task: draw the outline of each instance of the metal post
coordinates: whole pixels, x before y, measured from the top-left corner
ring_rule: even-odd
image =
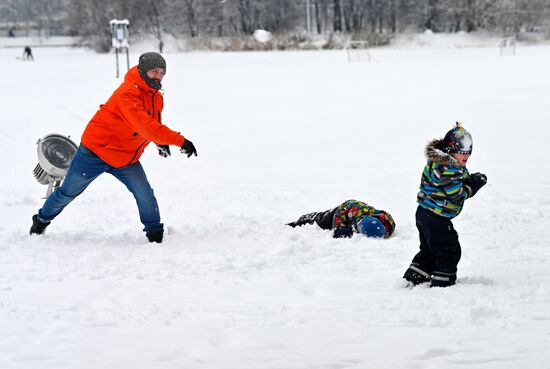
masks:
[[[306,30],[309,34],[311,31],[311,7],[310,0],[306,0]]]
[[[131,69],[129,68],[130,64],[129,52],[129,48],[126,48],[127,64],[127,70]]]
[[[119,78],[119,57],[118,48],[115,48],[116,62],[116,78]]]

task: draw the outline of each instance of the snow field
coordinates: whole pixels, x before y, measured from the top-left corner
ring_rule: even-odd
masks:
[[[519,48],[517,57],[499,57],[497,48],[431,49],[382,49],[373,51],[374,63],[347,64],[344,52],[228,53],[167,54],[168,72],[165,82],[165,124],[189,137],[197,146],[199,157],[188,159],[174,149],[171,158],[162,159],[152,145],[141,159],[155,191],[168,232],[161,247],[146,243],[132,197],[122,185],[108,175],[100,177],[52,223],[45,238],[27,236],[31,216],[41,206],[45,188],[31,177],[37,161],[35,141],[47,133],[70,134],[77,142],[89,118],[120,82],[114,79],[114,55],[98,55],[78,49],[36,49],[34,63],[17,61],[12,50],[0,50],[0,65],[5,69],[3,101],[5,123],[0,127],[4,177],[0,192],[0,368],[374,368],[544,368],[550,356],[549,252],[545,242],[550,212],[547,111],[549,46]],[[454,221],[463,249],[457,285],[449,289],[403,288],[401,276],[419,246],[414,222],[415,198],[423,165],[423,147],[429,139],[442,136],[459,119],[474,137],[474,151],[468,166],[471,172],[486,172],[489,182]],[[356,198],[390,212],[397,222],[396,234],[388,240],[363,239],[333,240],[328,232],[311,227],[292,229],[283,225],[303,213],[330,208],[349,198]]]

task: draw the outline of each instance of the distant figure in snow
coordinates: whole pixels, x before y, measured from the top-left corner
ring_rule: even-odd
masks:
[[[370,237],[388,238],[392,235],[395,229],[395,223],[390,214],[382,210],[378,210],[361,201],[355,200],[348,200],[334,208],[321,212],[314,212],[300,216],[296,221],[286,224],[293,227],[316,223],[321,228],[327,230],[333,230],[333,238],[347,238],[352,237],[353,233],[360,233]]]
[[[27,45],[24,49],[23,54],[23,60],[29,60],[34,61],[34,57],[33,57],[31,48],[28,46]]]
[[[427,164],[424,168],[421,179],[420,190],[417,196],[418,207],[416,213],[416,225],[419,231],[420,243],[420,250],[414,257],[403,278],[413,285],[431,281],[431,287],[446,287],[455,284],[456,280],[457,265],[461,257],[461,249],[456,231],[453,226],[451,220],[461,212],[465,200],[475,195],[487,182],[487,177],[480,173],[469,174],[466,164],[472,152],[473,143],[471,135],[458,122],[455,127],[446,133],[444,139],[436,139],[429,142],[425,149]]]
[[[162,243],[164,231],[157,202],[139,159],[146,147],[152,142],[156,143],[159,155],[166,157],[171,156],[169,145],[180,146],[180,151],[188,156],[197,155],[195,147],[189,139],[163,125],[161,117],[163,106],[163,97],[160,91],[162,87],[161,82],[166,72],[166,62],[160,54],[149,52],[139,56],[139,63],[128,71],[123,82],[104,105],[102,105],[86,127],[81,139],[81,143],[72,161],[67,174],[60,188],[49,196],[41,209],[32,218],[33,223],[30,229],[30,234],[43,234],[47,226],[67,205],[84,191],[90,183],[100,175],[106,172],[112,175],[125,185],[135,198],[146,236],[150,242]]]

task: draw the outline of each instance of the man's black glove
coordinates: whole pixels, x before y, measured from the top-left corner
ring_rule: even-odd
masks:
[[[171,156],[169,145],[157,145],[158,154],[163,157],[165,158],[169,156]]]
[[[333,238],[348,238],[352,237],[353,233],[353,231],[351,227],[343,226],[345,227],[339,227],[334,230],[333,234]]]
[[[186,138],[182,146],[181,147],[180,152],[186,154],[188,158],[192,156],[194,154],[196,157],[197,155],[197,151],[195,147],[191,141],[187,139]]]
[[[481,173],[472,173],[469,178],[464,181],[464,185],[468,186],[471,190],[471,192],[470,197],[474,196],[478,191],[481,187],[483,187],[487,182],[487,176]]]

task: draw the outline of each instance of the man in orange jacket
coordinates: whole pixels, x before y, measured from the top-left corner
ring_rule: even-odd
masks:
[[[197,156],[197,152],[192,142],[177,132],[171,130],[162,123],[161,113],[163,106],[162,87],[161,82],[166,72],[166,62],[160,54],[149,52],[140,56],[138,65],[129,70],[124,81],[104,105],[103,104],[88,124],[82,136],[81,143],[71,163],[70,167],[61,187],[50,195],[40,210],[32,218],[33,223],[29,234],[43,234],[50,222],[96,178],[104,172],[110,173],[123,183],[135,197],[146,236],[150,242],[163,242],[163,225],[160,221],[160,216],[157,202],[139,159],[146,147],[152,142],[156,143],[159,155],[166,157],[170,155],[169,145],[180,146],[180,151],[189,157],[193,155]]]

